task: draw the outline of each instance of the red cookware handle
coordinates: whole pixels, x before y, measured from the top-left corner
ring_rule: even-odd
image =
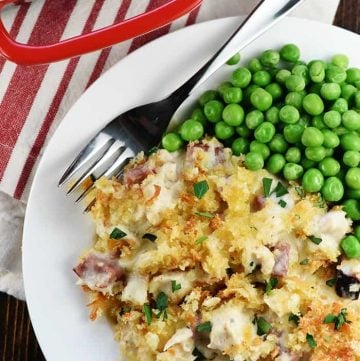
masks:
[[[126,40],[151,31],[167,24],[179,17],[189,12],[201,3],[202,0],[173,0],[166,4],[146,13],[131,18],[124,21],[92,32],[84,35],[78,36],[62,41],[58,43],[44,46],[29,46],[12,40],[0,19],[0,52],[5,58],[18,64],[28,65],[49,63],[77,56],[111,46],[122,41]],[[15,0],[0,0],[0,9],[11,2]]]

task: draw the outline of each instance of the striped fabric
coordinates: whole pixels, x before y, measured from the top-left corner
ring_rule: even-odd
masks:
[[[26,202],[30,186],[37,164],[46,144],[61,120],[72,105],[91,84],[106,70],[130,52],[159,36],[196,22],[210,19],[247,13],[257,2],[257,0],[204,0],[201,7],[171,24],[153,32],[115,46],[80,57],[48,65],[32,66],[18,66],[0,57],[0,190]],[[5,9],[2,16],[11,36],[20,42],[34,45],[51,43],[106,26],[162,5],[171,0],[35,0],[31,3],[23,1],[20,6],[11,6]]]

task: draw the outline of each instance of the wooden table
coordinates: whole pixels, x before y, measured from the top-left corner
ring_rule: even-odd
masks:
[[[45,359],[36,340],[29,318],[25,302],[17,300],[7,295],[0,293],[0,361],[43,361]],[[355,32],[360,33],[360,0],[342,0],[336,15],[335,24]]]

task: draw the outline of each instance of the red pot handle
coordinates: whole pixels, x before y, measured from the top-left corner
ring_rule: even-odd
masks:
[[[202,0],[173,0],[166,4],[146,13],[131,18],[124,21],[92,32],[84,35],[78,36],[62,41],[58,43],[44,46],[30,46],[19,43],[11,39],[1,20],[0,21],[0,52],[5,58],[18,64],[28,65],[49,63],[77,56],[111,46],[115,44],[151,31],[167,24],[190,11],[200,4]],[[15,0],[0,0],[0,9],[6,5]]]

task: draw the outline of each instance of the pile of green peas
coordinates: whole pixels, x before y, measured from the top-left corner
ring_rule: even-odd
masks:
[[[235,155],[244,154],[244,165],[250,170],[258,170],[264,168],[288,181],[299,181],[305,192],[314,193],[320,192],[325,201],[334,204],[342,204],[347,216],[357,223],[360,219],[360,68],[349,67],[349,58],[342,54],[334,55],[329,61],[315,60],[308,62],[301,61],[300,49],[294,44],[286,44],[279,51],[267,50],[255,58],[250,59],[245,66],[239,67],[233,71],[230,79],[219,86],[217,90],[209,90],[203,93],[198,100],[198,105],[193,111],[189,119],[185,120],[176,132],[165,134],[162,140],[162,146],[170,152],[180,149],[187,142],[199,140],[206,134],[214,136],[231,148]],[[342,248],[347,257],[360,257],[360,228],[356,235],[347,237],[342,241]],[[227,64],[234,65],[240,61],[240,57],[237,53]]]

